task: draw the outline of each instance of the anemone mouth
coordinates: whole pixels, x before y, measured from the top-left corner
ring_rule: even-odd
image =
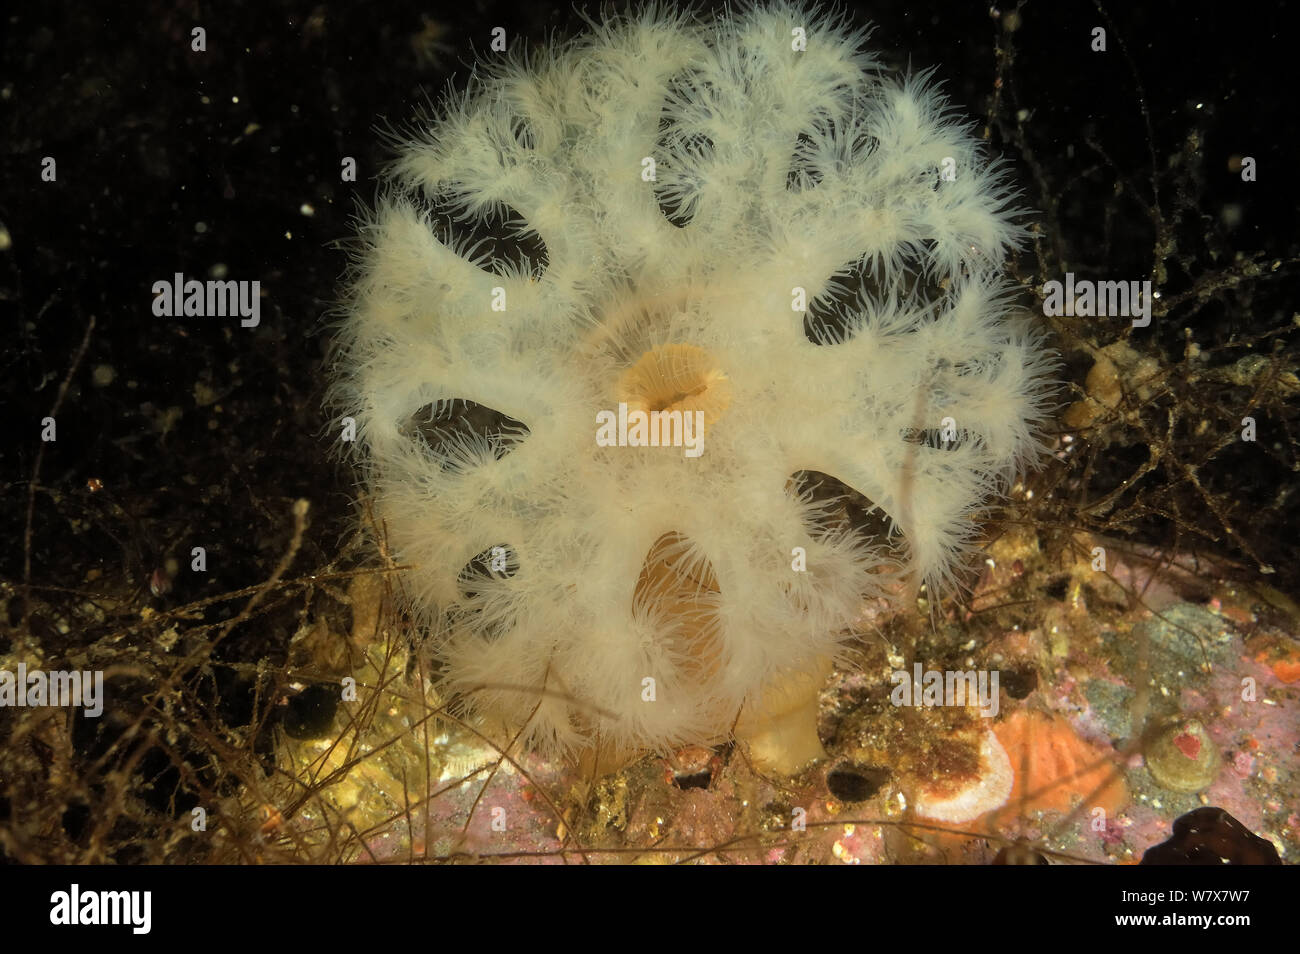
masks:
[[[688,344],[666,344],[647,351],[620,376],[617,389],[620,403],[626,403],[629,411],[640,410],[647,412],[703,411],[707,423],[715,422],[731,403],[731,383],[719,363],[706,349]]]

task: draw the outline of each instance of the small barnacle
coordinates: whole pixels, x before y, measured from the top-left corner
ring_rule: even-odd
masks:
[[[1202,723],[1195,719],[1179,720],[1156,728],[1145,741],[1143,751],[1147,767],[1157,783],[1167,790],[1186,793],[1195,793],[1208,788],[1216,779],[1222,764],[1221,756]]]

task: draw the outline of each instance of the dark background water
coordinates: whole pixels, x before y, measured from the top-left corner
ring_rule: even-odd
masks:
[[[505,27],[512,48],[567,35],[583,24],[578,10],[566,5],[270,2],[142,2],[100,11],[90,4],[48,2],[6,12],[0,51],[0,214],[9,246],[0,252],[0,394],[5,426],[0,442],[0,577],[8,586],[0,652],[31,635],[56,657],[104,634],[88,621],[63,632],[54,609],[62,592],[108,587],[159,610],[261,582],[284,551],[293,500],[306,497],[314,509],[298,568],[332,561],[351,515],[352,477],[329,457],[330,435],[321,403],[328,316],[338,298],[354,211],[375,196],[373,177],[389,154],[379,130],[408,125],[449,80],[458,87],[495,26]],[[1284,370],[1296,366],[1297,198],[1291,37],[1279,25],[1285,6],[1262,13],[1249,6],[1060,2],[1024,3],[1015,32],[984,3],[875,2],[848,15],[877,24],[872,43],[893,67],[932,68],[950,96],[1010,158],[1043,230],[1047,274],[1029,254],[1016,267],[1027,284],[1070,269],[1106,279],[1150,278],[1154,245],[1163,236],[1174,248],[1164,294],[1205,287],[1133,343],[1180,374],[1185,342],[1221,349],[1223,367],[1241,358],[1245,339],[1282,328],[1257,346]],[[1126,531],[1161,546],[1190,541],[1250,571],[1265,561],[1285,587],[1295,585],[1295,399],[1273,386],[1258,448],[1228,448],[1196,471],[1239,525],[1245,548],[1218,527],[1185,471],[1173,466],[1152,476],[1163,485]],[[264,295],[257,329],[230,319],[156,317],[150,286],[175,274],[260,281]],[[1195,422],[1216,402],[1229,405],[1209,429],[1220,436],[1256,387],[1188,381],[1179,440],[1195,444]],[[1116,439],[1069,486],[1092,500],[1118,485],[1148,453],[1143,441]],[[215,655],[231,663],[284,660],[292,622],[240,629]],[[45,444],[34,501],[29,563],[40,598],[22,600],[27,507],[42,425],[85,338],[57,416],[58,440]],[[208,548],[207,573],[168,572],[196,544]],[[1066,342],[1066,372],[1079,384],[1091,361]],[[1231,161],[1245,154],[1258,160],[1258,181],[1244,184]],[[221,695],[233,723],[252,701],[229,690]],[[1074,328],[1094,344],[1108,344],[1122,328]],[[1169,501],[1207,533],[1176,532]],[[1108,52],[1090,51],[1092,29],[1107,29]],[[358,181],[340,181],[340,162],[355,157]],[[57,160],[57,181],[41,181],[44,156]],[[206,29],[206,53],[190,49],[195,26]],[[1239,272],[1251,261],[1261,262],[1262,276]]]
[[[5,437],[1,443],[6,540],[17,541],[40,425],[92,316],[96,325],[58,420],[59,440],[47,446],[41,484],[63,494],[62,506],[40,493],[37,526],[46,530],[86,517],[76,548],[80,566],[126,567],[138,580],[182,541],[205,537],[224,553],[213,571],[226,586],[247,584],[259,548],[299,495],[314,501],[318,518],[346,510],[350,478],[324,460],[324,420],[319,408],[324,317],[336,299],[347,256],[333,243],[350,235],[355,204],[373,199],[372,177],[388,155],[377,129],[404,125],[488,44],[492,26],[505,26],[512,45],[545,42],[582,26],[577,11],[564,4],[509,5],[482,1],[457,5],[143,2],[104,11],[80,3],[41,3],[7,14],[0,80],[0,217],[13,243],[0,257]],[[1067,267],[1102,267],[1115,278],[1147,277],[1151,266],[1152,163],[1162,169],[1195,133],[1204,165],[1160,178],[1166,207],[1183,188],[1210,228],[1226,203],[1240,206],[1240,222],[1213,251],[1225,265],[1239,252],[1286,260],[1296,253],[1295,113],[1284,71],[1291,55],[1288,37],[1267,15],[1219,6],[1203,13],[1179,4],[1025,4],[998,109],[1028,108],[1024,143],[996,143],[1019,165],[1028,205],[1053,212]],[[885,3],[851,12],[876,24],[873,43],[893,65],[935,69],[949,96],[978,122],[989,114],[1003,31],[985,3]],[[260,327],[246,330],[230,320],[155,317],[149,286],[178,272],[205,279],[223,265],[229,279],[260,280],[264,294]],[[1248,311],[1230,302],[1199,319],[1206,340],[1252,334],[1289,317],[1292,294]],[[1232,154],[1256,157],[1260,180],[1248,185],[1226,167]],[[15,547],[0,553],[5,578],[21,575]],[[1108,28],[1108,53],[1089,51],[1092,27]],[[36,572],[51,583],[58,561],[38,553]],[[343,156],[357,159],[358,181],[339,181]],[[190,30],[207,30],[207,52],[192,52]],[[57,182],[41,182],[41,160],[57,160]],[[98,365],[114,369],[110,386],[91,384]],[[1295,291],[1294,265],[1273,288]],[[97,500],[84,487],[90,477],[104,482]],[[1182,338],[1172,319],[1166,346]]]

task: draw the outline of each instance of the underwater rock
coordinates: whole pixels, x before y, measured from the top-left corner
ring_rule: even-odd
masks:
[[[1266,840],[1256,835],[1221,808],[1207,806],[1184,814],[1174,821],[1172,838],[1147,850],[1139,864],[1146,865],[1211,865],[1234,864],[1274,865],[1282,863],[1274,846]]]

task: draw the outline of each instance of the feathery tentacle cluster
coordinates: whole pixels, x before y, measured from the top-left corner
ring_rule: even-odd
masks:
[[[402,152],[363,231],[365,246],[340,334],[334,402],[357,421],[365,482],[397,558],[413,565],[404,585],[436,634],[447,682],[472,707],[523,725],[532,744],[569,749],[599,744],[622,752],[718,738],[792,673],[813,673],[838,650],[864,599],[896,594],[909,578],[943,586],[971,548],[975,519],[1018,469],[1036,459],[1050,360],[1039,337],[1015,317],[1000,264],[1018,236],[1007,179],[924,76],[893,77],[862,47],[866,36],[813,9],[778,2],[707,22],[659,8],[604,22],[570,44],[487,70]],[[637,446],[633,412],[659,412],[667,446]]]

